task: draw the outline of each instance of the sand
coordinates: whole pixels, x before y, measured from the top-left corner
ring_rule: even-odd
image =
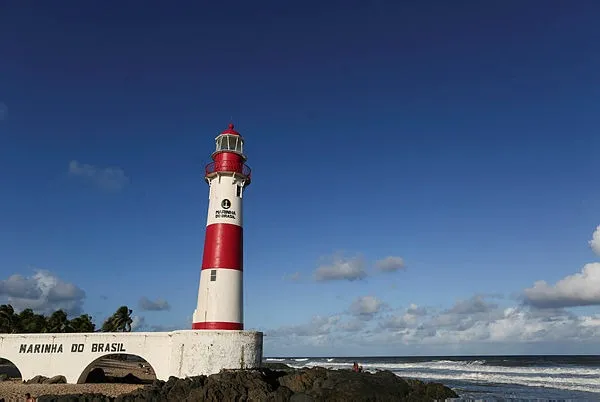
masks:
[[[24,394],[28,392],[35,397],[47,394],[59,395],[89,393],[99,393],[110,396],[116,396],[131,392],[145,385],[135,384],[120,384],[116,383],[96,384],[23,384],[20,378],[0,381],[0,398],[4,398],[6,402],[11,401],[25,401]],[[101,359],[93,366],[102,368],[107,376],[122,377],[130,373],[143,380],[151,381],[156,378],[151,368],[147,367],[140,367],[140,363],[136,362],[125,362],[107,359]],[[19,373],[15,373],[14,366],[2,365],[0,368],[0,373],[5,373],[12,376]]]

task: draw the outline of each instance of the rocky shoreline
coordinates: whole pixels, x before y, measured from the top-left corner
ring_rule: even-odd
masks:
[[[167,382],[157,380],[150,384],[129,393],[115,397],[98,394],[44,395],[38,397],[37,402],[69,402],[74,401],[113,402],[146,401],[211,402],[234,401],[310,402],[325,401],[339,402],[356,401],[442,401],[449,398],[458,398],[457,394],[449,388],[439,383],[425,383],[421,381],[401,378],[389,371],[367,372],[358,373],[350,370],[335,370],[318,367],[297,369],[281,364],[265,364],[263,368],[244,370],[224,370],[218,374],[180,379],[172,377]]]

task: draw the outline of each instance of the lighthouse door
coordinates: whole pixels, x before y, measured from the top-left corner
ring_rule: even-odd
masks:
[[[206,290],[206,299],[204,305],[204,322],[207,322],[207,308],[209,304],[209,300],[210,294],[209,296],[210,290],[210,286],[208,286]]]

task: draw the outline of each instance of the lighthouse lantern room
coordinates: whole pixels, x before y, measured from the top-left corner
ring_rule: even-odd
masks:
[[[197,304],[197,308],[194,312],[192,328],[200,330],[243,330],[243,219],[242,198],[245,188],[251,183],[251,170],[245,163],[247,159],[243,152],[244,140],[231,123],[228,128],[216,137],[216,149],[211,156],[213,161],[206,166],[205,179],[209,186],[209,197],[207,223]]]

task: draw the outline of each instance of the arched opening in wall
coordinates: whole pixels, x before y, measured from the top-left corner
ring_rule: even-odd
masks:
[[[22,379],[22,375],[20,371],[17,366],[8,359],[0,358],[0,382],[5,381],[12,381],[20,383]]]
[[[113,354],[103,356],[95,360],[86,367],[78,379],[78,384],[89,383],[111,383],[134,384],[150,384],[157,378],[154,369],[146,360],[139,356],[128,354]]]

